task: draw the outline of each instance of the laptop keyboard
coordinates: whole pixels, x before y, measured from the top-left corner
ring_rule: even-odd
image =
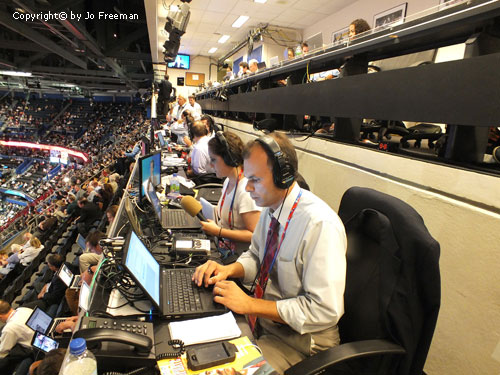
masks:
[[[186,219],[184,211],[175,211],[169,210],[171,211],[167,211],[166,215],[167,219],[167,227],[182,227],[186,225]]]
[[[168,312],[194,312],[203,311],[201,303],[200,294],[197,286],[193,283],[191,279],[194,269],[186,269],[166,270],[166,279],[167,291],[166,295],[168,308]]]

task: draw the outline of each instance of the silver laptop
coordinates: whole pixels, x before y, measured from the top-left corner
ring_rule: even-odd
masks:
[[[64,263],[58,272],[58,276],[64,283],[68,288],[73,289],[79,289],[80,287],[79,283],[80,285],[81,276],[79,275],[74,275],[70,269]]]
[[[44,311],[37,306],[26,322],[26,325],[36,332],[39,332],[47,336],[52,336],[58,324],[59,324],[67,319],[66,317],[60,318],[53,318]]]

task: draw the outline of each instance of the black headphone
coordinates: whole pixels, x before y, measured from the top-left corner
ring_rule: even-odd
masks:
[[[281,149],[279,145],[273,138],[268,135],[264,135],[256,139],[263,147],[268,155],[272,155],[273,175],[273,179],[275,186],[281,189],[287,189],[292,185],[295,179],[295,169]]]
[[[223,146],[224,150],[222,157],[226,165],[234,167],[241,165],[241,163],[238,163],[238,158],[231,152],[230,147],[222,131],[217,131],[215,135],[219,143]]]

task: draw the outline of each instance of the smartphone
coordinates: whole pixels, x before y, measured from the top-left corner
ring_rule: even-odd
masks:
[[[56,349],[59,347],[59,343],[55,340],[39,332],[35,332],[31,344],[34,347],[46,353],[50,352],[51,350]]]
[[[202,345],[188,349],[186,354],[188,362],[188,366],[190,370],[196,371],[215,366],[231,362],[235,360],[237,350],[234,344],[223,341],[225,342],[220,342]]]

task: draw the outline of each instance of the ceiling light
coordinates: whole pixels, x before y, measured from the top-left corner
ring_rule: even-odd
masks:
[[[215,47],[213,47],[207,52],[211,54],[216,52],[217,50],[217,48]]]
[[[265,3],[268,1],[266,0],[254,0],[254,2],[259,3]]]
[[[32,73],[30,72],[12,71],[0,71],[0,75],[18,76],[23,77],[28,77],[32,76]]]
[[[249,18],[249,16],[240,16],[232,25],[232,27],[236,28],[240,28]]]
[[[218,41],[218,43],[222,44],[226,42],[230,37],[229,35],[223,35],[223,37],[222,35]]]

